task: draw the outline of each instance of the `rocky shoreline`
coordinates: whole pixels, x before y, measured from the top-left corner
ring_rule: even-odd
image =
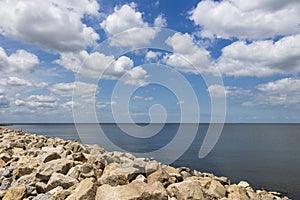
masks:
[[[225,177],[218,177],[209,173],[205,173],[183,167],[175,168],[158,162],[150,158],[137,158],[130,153],[118,152],[108,152],[97,145],[84,145],[75,141],[64,140],[59,138],[50,138],[46,137],[0,127],[0,199],[7,200],[17,200],[21,199],[32,200],[141,200],[185,200],[189,199],[198,200],[211,200],[215,199],[230,200],[265,200],[290,199],[286,197],[280,197],[279,193],[262,190],[254,190],[246,181],[242,181],[237,184],[231,183],[229,179]]]

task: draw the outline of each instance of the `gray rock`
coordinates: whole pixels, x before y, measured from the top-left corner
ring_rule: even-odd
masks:
[[[147,175],[147,176],[156,171],[159,169],[160,165],[157,161],[150,161],[146,163],[145,168],[145,172]]]
[[[48,191],[48,192],[44,194],[40,194],[33,198],[32,200],[50,200],[52,195],[56,194],[55,193],[60,191],[64,189],[61,187],[57,187],[55,188],[50,191]]]
[[[8,177],[10,178],[4,178],[1,184],[0,189],[1,190],[7,190],[10,186],[13,180],[13,177]]]
[[[12,176],[10,169],[7,167],[5,168],[1,168],[0,171],[0,176],[8,177]]]

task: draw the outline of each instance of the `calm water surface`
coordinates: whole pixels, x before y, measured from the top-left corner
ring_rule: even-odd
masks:
[[[186,166],[200,171],[211,172],[217,175],[229,177],[233,182],[237,182],[241,180],[246,180],[256,189],[264,188],[271,190],[279,191],[294,199],[300,199],[300,124],[225,124],[224,128],[218,142],[210,154],[203,159],[198,159],[198,153],[208,126],[207,124],[200,124],[197,135],[191,146],[177,161],[172,164],[175,166]],[[125,135],[116,124],[102,124],[101,127],[113,143],[127,151],[134,152],[147,152],[159,149],[170,142],[176,133],[179,124],[166,124],[158,134],[148,139],[138,139]],[[48,136],[81,141],[74,124],[22,124],[9,127],[16,129]],[[96,130],[91,125],[87,124],[83,126],[89,135],[93,135]],[[109,150],[114,150],[109,147],[103,145]],[[161,155],[162,157],[169,155]],[[96,141],[100,138],[95,138]],[[173,152],[176,153],[176,148]]]

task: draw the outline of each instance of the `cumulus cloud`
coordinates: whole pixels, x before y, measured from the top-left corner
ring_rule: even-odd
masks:
[[[25,102],[26,105],[32,109],[47,108],[56,108],[58,105],[58,98],[54,96],[48,95],[30,95]],[[24,102],[20,102],[18,103],[22,103]]]
[[[300,3],[296,0],[288,0],[284,1],[278,0],[263,0],[259,1],[245,0],[226,0],[220,1],[206,0],[198,3],[197,7],[190,12],[190,19],[201,28],[201,36],[213,38],[214,37],[228,38],[235,37],[242,39],[248,38],[249,39],[261,39],[272,38],[278,35],[289,35],[299,33]]]
[[[83,82],[71,82],[69,83],[59,83],[55,84],[50,87],[49,86],[49,90],[55,94],[56,94],[67,97],[73,95],[80,96],[85,99],[94,98],[98,88],[96,84],[91,84]],[[73,89],[76,93],[73,94]]]
[[[39,82],[31,81],[16,77],[6,77],[8,78],[4,78],[0,79],[0,84],[1,86],[18,87],[38,87],[42,88],[47,86],[48,84],[44,82]]]
[[[227,92],[225,89],[225,87],[221,85],[210,85],[207,90],[208,91],[210,96],[213,98],[218,98],[225,97],[225,96]]]
[[[146,53],[145,58],[147,61],[158,61],[159,57],[163,54],[161,52],[153,51],[150,50]]]
[[[124,75],[121,79],[121,81],[122,81],[126,84],[140,86],[144,86],[148,84],[145,80],[147,76],[147,71],[142,68],[142,67],[139,66],[132,69],[126,73]]]
[[[159,15],[156,19],[155,17],[154,26],[157,27],[166,27],[167,25],[167,21],[165,17],[161,14],[162,15]]]
[[[30,43],[36,44],[44,48],[57,51],[71,51],[85,48],[87,46],[93,45],[99,37],[97,33],[90,27],[83,23],[81,19],[86,15],[94,16],[98,15],[99,5],[96,0],[87,0],[69,1],[65,0],[61,1],[55,0],[46,0],[42,1],[34,0],[30,1],[22,0],[12,0],[8,1],[0,1],[0,18],[5,20],[0,20],[0,33],[5,36],[10,37]]]
[[[296,74],[300,72],[300,34],[297,35],[289,36],[283,38],[276,42],[273,42],[273,40],[255,41],[249,44],[244,41],[239,41],[235,42],[228,46],[222,49],[222,53],[221,57],[217,60],[216,67],[224,74],[234,76],[255,76],[260,77],[271,76],[277,74]]]
[[[1,46],[0,48],[0,72],[4,73],[21,72],[32,70],[33,70],[35,66],[39,64],[39,60],[37,56],[22,49],[17,50],[16,52],[8,56],[5,51]],[[2,20],[0,21],[4,21],[6,20]]]
[[[281,106],[286,107],[290,106],[294,107],[299,108],[300,100],[300,79],[298,78],[284,78],[278,80],[258,85],[256,88],[257,92],[250,101],[246,101],[241,105],[248,106],[264,105]]]
[[[115,7],[114,12],[107,17],[100,25],[108,35],[114,35],[116,36],[111,38],[110,45],[115,46],[137,47],[144,45],[149,44],[151,40],[156,36],[157,31],[153,29],[146,27],[149,27],[148,23],[143,21],[142,14],[141,12],[136,11],[136,6],[133,2],[129,5],[126,4],[120,7]],[[131,29],[129,32],[123,33],[119,35],[115,35],[119,33]],[[145,29],[138,29],[143,28]]]
[[[126,56],[122,56],[117,59],[114,58],[114,56],[108,56],[98,52],[95,52],[90,54],[85,51],[81,51],[80,53],[65,53],[61,55],[60,59],[55,61],[57,63],[72,71],[76,72],[80,69],[81,74],[87,77],[93,78],[97,78],[117,80],[121,78],[124,74],[129,73],[126,76],[125,83],[132,84],[134,83],[139,84],[144,83],[144,79],[146,78],[147,72],[143,69],[141,67],[137,69],[133,68],[134,64],[133,60]]]
[[[173,50],[174,54],[168,55],[164,58],[166,63],[167,64],[172,66],[183,72],[193,73],[197,74],[204,71],[208,71],[212,70],[210,67],[209,53],[204,49],[196,45],[196,44],[193,40],[192,36],[186,33],[184,34],[180,33],[176,33],[171,37],[169,37],[166,41],[167,45],[171,46]]]

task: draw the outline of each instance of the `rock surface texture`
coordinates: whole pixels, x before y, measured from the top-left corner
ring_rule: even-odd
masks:
[[[116,152],[108,152],[96,145],[85,145],[75,141],[69,141],[57,138],[50,138],[46,137],[0,127],[0,200],[19,200],[23,199],[30,200],[143,200],[213,200],[217,199],[228,200],[241,200],[288,199],[275,192],[269,192],[265,190],[254,190],[245,180],[233,185],[227,177],[217,177],[212,174],[201,172],[184,167],[178,168],[171,167],[158,162],[151,158],[137,158],[130,153]]]

